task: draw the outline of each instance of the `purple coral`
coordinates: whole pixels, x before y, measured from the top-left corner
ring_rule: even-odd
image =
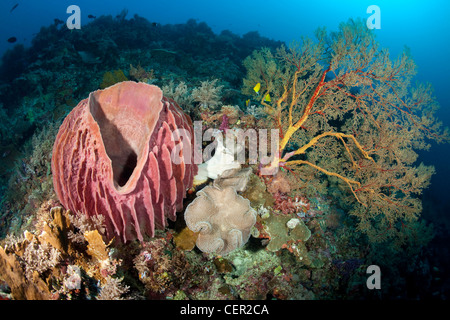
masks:
[[[226,131],[230,128],[229,125],[229,119],[227,115],[225,114],[223,114],[222,119],[221,126],[220,124],[219,130],[226,133]]]

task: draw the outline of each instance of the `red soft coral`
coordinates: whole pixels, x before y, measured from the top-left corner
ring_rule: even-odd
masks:
[[[274,209],[278,210],[285,214],[292,214],[302,212],[307,212],[310,208],[309,201],[304,197],[297,197],[293,198],[282,192],[277,192],[274,196],[275,202]]]

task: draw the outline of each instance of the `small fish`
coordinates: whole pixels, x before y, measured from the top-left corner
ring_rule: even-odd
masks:
[[[2,154],[2,158],[4,158],[8,156],[11,152],[12,151],[8,150],[6,151]]]
[[[154,27],[158,26],[158,23],[154,22],[152,24],[153,28]]]
[[[245,101],[246,108],[247,107],[250,105],[250,101],[252,100],[248,99]]]
[[[261,85],[260,83],[257,83],[253,89],[258,95],[259,93],[259,92]]]
[[[9,43],[13,43],[17,41],[17,38],[15,37],[11,37],[7,40]]]
[[[63,21],[59,19],[54,19],[54,24],[57,25],[65,23],[63,22],[65,21]]]
[[[77,51],[81,58],[83,62],[83,63],[90,64],[95,64],[100,63],[102,62],[100,58],[101,57],[96,57],[95,55],[90,52],[84,51]]]
[[[269,93],[268,92],[265,96],[264,101],[267,102],[271,102],[271,98]]]
[[[94,19],[97,17],[91,14],[89,14],[88,17],[90,19]]]
[[[12,11],[16,9],[18,7],[19,3],[17,3],[11,8],[10,13],[12,13]]]

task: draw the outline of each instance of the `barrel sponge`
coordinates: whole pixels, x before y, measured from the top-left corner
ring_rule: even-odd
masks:
[[[92,92],[87,99],[82,100],[65,119],[58,132],[52,153],[52,171],[55,190],[62,205],[78,215],[94,216],[101,215],[105,217],[107,236],[125,242],[136,239],[143,240],[145,235],[154,236],[155,228],[165,229],[167,219],[176,220],[176,211],[183,210],[183,200],[186,195],[186,190],[192,186],[193,178],[197,171],[197,166],[191,163],[193,148],[193,128],[191,120],[173,100],[164,97],[160,88],[148,84],[125,81],[105,89]],[[186,140],[174,135],[181,130],[187,131]],[[177,155],[177,161],[173,161],[173,154]]]

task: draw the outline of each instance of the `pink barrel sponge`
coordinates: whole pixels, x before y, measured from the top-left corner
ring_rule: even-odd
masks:
[[[57,135],[52,154],[52,168],[54,188],[63,206],[77,214],[83,214],[88,216],[101,215],[105,217],[108,238],[116,238],[124,242],[136,239],[143,240],[145,234],[153,237],[155,228],[165,229],[167,218],[175,220],[177,211],[182,211],[186,190],[192,186],[193,178],[197,171],[197,166],[192,163],[193,129],[191,120],[174,101],[164,97],[160,89],[152,85],[128,81],[119,83],[106,89],[92,92],[87,99],[81,101],[64,120]],[[178,136],[179,129],[184,129],[189,135]],[[173,154],[178,156],[177,161],[173,161]]]

